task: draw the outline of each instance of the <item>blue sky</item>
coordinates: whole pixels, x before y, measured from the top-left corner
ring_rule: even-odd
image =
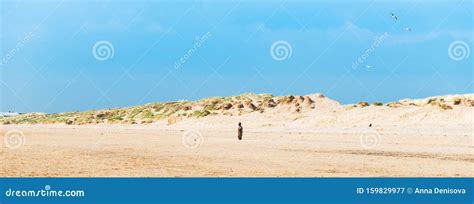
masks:
[[[319,92],[343,103],[355,103],[361,100],[386,102],[406,98],[418,98],[436,95],[473,93],[473,65],[473,1],[454,1],[441,2],[417,1],[390,2],[386,1],[314,1],[204,1],[60,1],[1,1],[1,24],[0,111],[33,112],[61,112],[129,106],[158,101],[195,100],[206,97],[235,95],[246,92],[301,95]],[[291,54],[282,60],[275,60],[271,54],[271,46],[278,41],[285,41],[291,48]],[[113,46],[113,56],[109,55],[102,61],[94,57],[93,46],[100,41],[106,41]],[[454,60],[449,54],[449,46],[456,41],[458,46],[461,57]],[[362,58],[360,64],[354,67],[353,63]],[[390,13],[394,13],[399,20],[392,18]]]

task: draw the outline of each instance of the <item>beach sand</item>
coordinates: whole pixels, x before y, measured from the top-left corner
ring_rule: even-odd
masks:
[[[395,108],[374,106],[349,109],[329,101],[316,101],[316,108],[301,113],[279,110],[270,110],[263,113],[254,112],[240,115],[213,115],[202,118],[192,118],[169,125],[165,120],[147,124],[113,124],[79,125],[46,124],[42,125],[0,125],[0,176],[5,177],[171,177],[249,177],[257,176],[272,177],[456,177],[474,177],[473,107],[458,107],[448,110],[430,106],[406,106]],[[244,129],[243,141],[237,140],[237,122],[242,122]]]
[[[226,176],[287,176],[291,177],[374,176],[474,176],[474,163],[472,135],[446,134],[422,134],[400,129],[401,134],[394,128],[381,133],[379,144],[369,149],[361,145],[361,136],[358,131],[344,130],[331,131],[326,130],[313,133],[294,131],[285,132],[257,131],[247,130],[242,141],[237,141],[235,127],[229,127],[229,130],[221,129],[200,129],[201,137],[191,136],[199,141],[187,145],[185,134],[187,130],[173,130],[157,129],[150,126],[145,127],[104,125],[100,126],[80,126],[43,125],[39,126],[11,126],[2,129],[1,135],[11,128],[24,132],[24,144],[16,150],[4,147],[0,157],[0,176],[15,177],[44,177],[87,177],[114,176],[165,177]]]

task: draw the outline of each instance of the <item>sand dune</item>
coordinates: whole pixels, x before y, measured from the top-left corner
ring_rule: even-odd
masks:
[[[269,95],[248,95],[243,96],[205,99],[195,102],[182,102],[155,104],[127,108],[51,115],[39,114],[30,114],[0,119],[3,124],[0,131],[2,145],[0,149],[0,176],[240,176],[433,176],[474,176],[474,144],[473,128],[474,94],[435,97],[414,100],[408,99],[383,105],[361,103],[353,105],[343,105],[320,94],[276,97]],[[244,127],[244,140],[238,141],[236,137],[237,122],[242,122]],[[113,116],[122,120],[112,120]]]

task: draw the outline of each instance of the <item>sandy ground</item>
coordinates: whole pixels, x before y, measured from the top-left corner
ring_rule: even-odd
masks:
[[[190,121],[181,125],[168,126],[161,124],[137,125],[115,125],[77,126],[55,125],[8,125],[0,126],[0,135],[2,143],[0,151],[0,176],[5,177],[85,177],[118,176],[157,177],[234,176],[238,177],[257,176],[320,177],[385,176],[400,176],[404,177],[425,176],[474,177],[474,148],[471,122],[463,124],[412,126],[381,125],[370,128],[358,126],[339,128],[332,127],[326,128],[303,129],[298,127],[276,127],[272,124],[244,125],[244,140],[240,141],[236,139],[236,122],[244,118],[232,117],[231,121],[211,119],[200,122]],[[213,122],[229,122],[227,126],[212,126]],[[195,124],[191,128],[187,128],[186,124]],[[16,138],[6,136],[16,134]]]

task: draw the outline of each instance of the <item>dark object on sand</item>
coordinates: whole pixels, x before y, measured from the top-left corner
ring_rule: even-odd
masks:
[[[240,122],[239,121],[238,128],[238,139],[241,140],[242,140],[243,132],[243,128]]]
[[[370,122],[369,127],[372,127],[372,124]]]

